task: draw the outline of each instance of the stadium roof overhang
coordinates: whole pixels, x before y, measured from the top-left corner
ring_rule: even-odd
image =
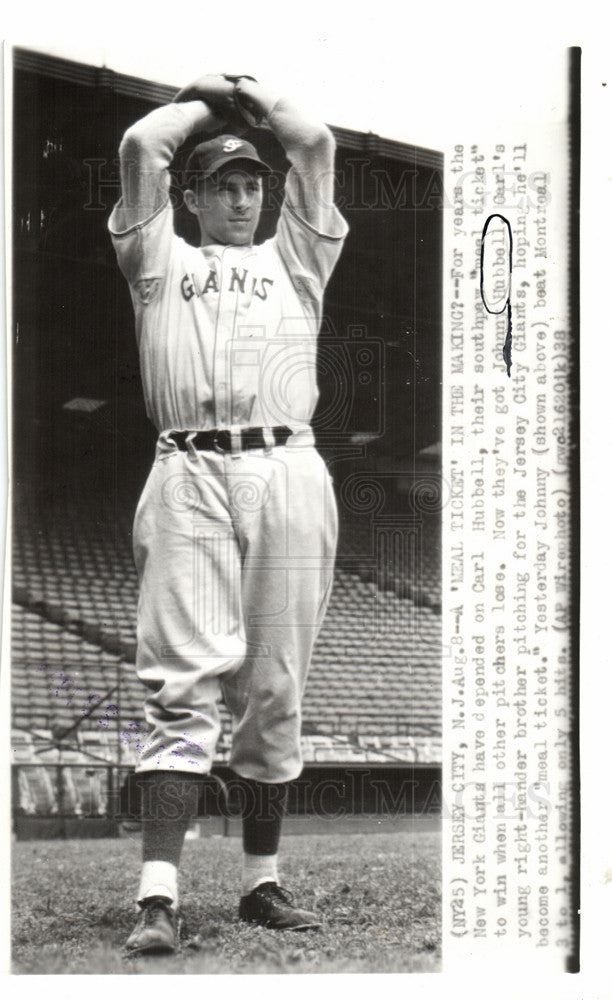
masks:
[[[15,69],[44,75],[81,85],[97,88],[104,87],[115,93],[149,101],[154,105],[162,105],[171,101],[178,88],[113,71],[105,67],[98,67],[16,47],[13,51],[13,64]],[[374,156],[382,156],[401,161],[408,161],[414,165],[442,170],[444,156],[438,151],[385,138],[371,132],[365,133],[330,125],[339,146]]]

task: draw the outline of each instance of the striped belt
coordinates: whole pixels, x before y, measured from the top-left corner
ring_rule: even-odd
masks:
[[[199,451],[214,451],[222,453],[255,449],[262,449],[270,446],[272,437],[275,445],[284,445],[293,432],[287,427],[281,426],[267,429],[259,427],[240,428],[235,431],[228,429],[216,429],[208,431],[199,431],[194,433],[189,431],[174,431],[169,434],[169,438],[173,440],[179,450],[184,452],[188,451],[187,438],[193,434],[191,442],[194,448]]]

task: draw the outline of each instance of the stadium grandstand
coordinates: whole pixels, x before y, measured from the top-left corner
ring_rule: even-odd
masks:
[[[131,520],[154,450],[155,432],[144,416],[130,299],[116,265],[105,224],[118,191],[116,149],[127,125],[174,94],[173,88],[25,50],[15,50],[13,202],[14,206],[12,552],[13,599],[11,637],[13,814],[17,836],[66,834],[66,817],[111,834],[125,812],[120,796],[145,734],[142,689],[134,673],[137,583],[131,548]],[[306,781],[328,774],[345,780],[352,768],[385,775],[391,791],[416,775],[421,805],[438,781],[441,761],[440,519],[445,495],[439,467],[441,340],[441,155],[432,151],[346,130],[337,127],[339,202],[352,230],[327,292],[319,364],[320,401],[315,420],[316,440],[333,474],[340,515],[340,542],[331,604],[316,647],[304,703],[303,736]],[[230,743],[230,723],[226,712],[215,771],[224,776]],[[281,170],[282,154],[269,133],[262,133],[261,152]],[[188,214],[176,207],[177,231],[193,239]],[[264,210],[261,238],[273,232],[275,205]],[[350,804],[358,812],[373,808],[365,792]]]

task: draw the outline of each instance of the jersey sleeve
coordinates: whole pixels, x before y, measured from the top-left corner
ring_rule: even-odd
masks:
[[[320,301],[339,257],[348,231],[348,226],[335,205],[330,206],[327,212],[325,232],[320,232],[302,218],[294,206],[298,201],[296,194],[297,178],[293,167],[287,174],[285,186],[285,196],[275,236],[273,242],[289,273],[296,291],[301,298]]]
[[[152,214],[148,219],[126,228],[122,199],[115,205],[108,222],[108,226],[120,269],[134,293],[145,303],[155,296],[159,289],[167,272],[173,242],[176,238],[174,232],[172,207],[169,200]]]

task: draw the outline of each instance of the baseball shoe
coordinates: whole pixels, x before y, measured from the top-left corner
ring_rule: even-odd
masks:
[[[247,895],[241,897],[239,907],[239,918],[250,923],[256,923],[267,928],[281,930],[302,930],[315,929],[321,927],[321,920],[312,912],[293,906],[293,898],[288,891],[271,881],[263,883],[258,886]]]
[[[155,895],[147,898],[140,902],[141,912],[137,923],[126,943],[126,949],[129,955],[163,953],[171,953],[177,950],[178,944],[178,921],[176,913],[173,909],[169,898]]]

